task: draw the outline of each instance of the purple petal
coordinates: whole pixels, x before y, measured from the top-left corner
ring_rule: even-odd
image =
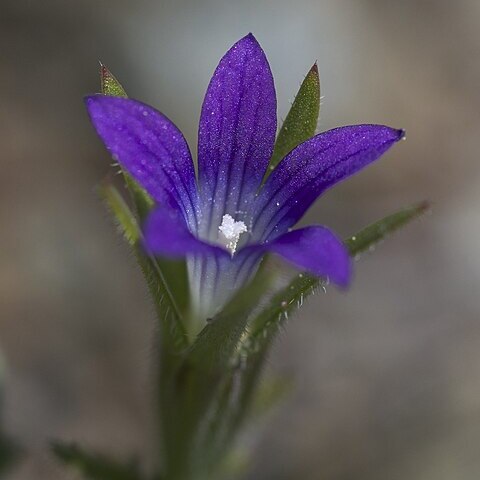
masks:
[[[322,133],[303,143],[296,148],[284,159],[270,176],[256,201],[254,217],[254,234],[256,239],[263,241],[274,237],[284,232],[298,221],[316,198],[328,188],[357,172],[370,163],[377,159],[404,135],[403,131],[379,125],[359,125],[338,128]]]
[[[306,270],[319,277],[327,277],[334,283],[343,287],[348,285],[351,275],[351,261],[348,251],[340,239],[328,229],[322,226],[312,226],[292,231],[285,234],[268,243],[258,246],[246,247],[245,251],[258,248],[278,254],[297,267]]]
[[[209,244],[195,237],[189,230],[181,213],[175,209],[171,209],[160,206],[155,209],[149,216],[146,221],[143,229],[144,237],[144,245],[148,251],[157,255],[175,258],[179,258],[184,257],[188,254],[212,255],[223,257],[230,258],[229,253],[225,250],[218,246]]]
[[[158,202],[174,205],[181,209],[191,225],[195,224],[195,215],[198,202],[194,169],[188,146],[182,134],[170,120],[153,108],[135,100],[101,95],[94,95],[85,98],[86,105],[92,122],[97,132],[112,155],[145,190]]]
[[[250,201],[252,195],[259,187],[272,152],[276,130],[276,99],[273,79],[266,56],[253,35],[249,34],[236,43],[221,60],[210,82],[203,105],[200,119],[198,155],[199,165],[199,182],[204,202],[210,209],[213,204],[213,216],[208,223],[216,230],[223,214],[228,212],[238,220]]]

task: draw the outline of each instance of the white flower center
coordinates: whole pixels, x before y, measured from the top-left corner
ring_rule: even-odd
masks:
[[[232,256],[235,252],[239,238],[241,234],[247,232],[247,227],[243,221],[235,221],[233,217],[229,214],[225,214],[222,218],[222,222],[219,228],[219,240],[223,246],[225,246],[230,252]]]

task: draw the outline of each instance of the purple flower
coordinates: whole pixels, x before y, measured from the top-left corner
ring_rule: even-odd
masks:
[[[198,181],[188,146],[182,134],[172,122],[155,109],[136,100],[100,95],[86,97],[87,108],[97,132],[112,155],[158,204],[143,226],[145,248],[152,254],[169,257],[186,257],[193,305],[198,315],[209,316],[215,313],[233,293],[255,274],[264,253],[273,252],[299,268],[305,269],[318,276],[326,277],[339,286],[346,286],[351,276],[351,264],[348,252],[339,238],[323,225],[291,230],[319,195],[331,186],[355,173],[378,158],[403,136],[403,131],[380,125],[360,125],[337,128],[317,135],[297,147],[286,156],[262,185],[274,144],[277,126],[274,82],[266,56],[253,35],[249,34],[236,43],[221,60],[209,84],[200,117],[198,147]]]

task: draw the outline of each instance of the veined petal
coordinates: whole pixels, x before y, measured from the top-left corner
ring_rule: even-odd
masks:
[[[380,125],[358,125],[337,128],[320,134],[301,144],[284,159],[269,177],[256,201],[254,217],[253,233],[256,241],[264,241],[275,237],[283,233],[300,219],[315,199],[327,189],[344,179],[349,177],[377,159],[405,135],[403,131]]]
[[[85,98],[86,105],[92,122],[97,132],[112,155],[128,172],[157,202],[167,203],[180,209],[191,226],[195,228],[198,203],[194,167],[188,146],[181,132],[169,119],[153,108],[135,100],[102,95],[94,95]]]
[[[273,79],[266,56],[253,35],[249,34],[236,43],[221,60],[210,82],[202,108],[199,129],[198,159],[199,163],[199,184],[204,205],[212,210],[212,216],[206,223],[204,234],[215,235],[222,216],[227,213],[237,220],[244,220],[243,214],[260,184],[272,153],[276,130],[276,99]]]
[[[250,280],[257,269],[264,252],[260,251],[251,251],[249,255],[236,256],[214,255],[209,254],[200,256],[189,257],[188,261],[190,276],[190,288],[193,311],[200,317],[206,318],[215,315],[222,306],[244,285]]]
[[[289,232],[278,237],[271,242],[260,245],[247,246],[244,250],[248,252],[250,249],[268,251],[276,253],[297,267],[307,270],[316,276],[327,277],[334,283],[343,287],[348,285],[351,275],[351,260],[347,248],[339,238],[327,228],[322,226],[311,226]]]
[[[230,254],[225,250],[218,246],[204,242],[193,235],[190,231],[181,213],[176,209],[167,208],[164,206],[159,206],[150,214],[145,223],[143,228],[144,240],[144,244],[147,250],[154,254],[162,256],[177,258],[181,258],[191,254],[210,255],[221,257],[230,258]]]

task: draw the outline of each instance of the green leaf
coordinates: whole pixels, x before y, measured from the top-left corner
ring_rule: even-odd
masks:
[[[106,66],[100,63],[100,73],[101,93],[107,95],[122,97],[128,97],[123,87],[109,70]]]
[[[255,320],[255,328],[249,337],[247,344],[247,349],[252,351],[261,350],[268,344],[272,336],[281,326],[283,321],[287,319],[290,312],[303,304],[304,299],[322,285],[322,279],[313,276],[306,272],[300,274],[286,287],[272,297],[269,303],[257,316]],[[346,240],[346,244],[352,256],[355,256],[370,248],[396,230],[425,213],[429,207],[428,202],[422,202],[416,205],[403,209],[372,224]]]
[[[368,226],[346,240],[346,244],[351,254],[355,256],[367,250],[382,240],[387,236],[425,213],[429,210],[430,206],[428,202],[424,201],[415,205],[403,209],[380,220]]]
[[[289,152],[301,143],[312,137],[315,133],[319,116],[320,102],[320,85],[317,65],[314,64],[305,78],[297,94],[289,112],[279,132],[267,172],[267,176]]]
[[[303,304],[304,299],[320,287],[325,288],[323,280],[306,273],[300,273],[284,288],[272,296],[270,300],[255,317],[251,323],[253,328],[244,343],[240,354],[239,361],[242,365],[240,378],[237,394],[239,408],[231,430],[236,430],[241,425],[251,403],[264,363],[274,339],[292,312]],[[355,256],[368,249],[396,230],[425,213],[430,208],[426,201],[413,206],[403,209],[380,220],[365,228],[345,241],[351,255]]]
[[[112,184],[104,183],[100,188],[100,193],[114,217],[123,234],[133,249],[147,283],[155,305],[157,314],[163,327],[163,340],[166,348],[181,351],[185,350],[188,345],[187,335],[179,309],[168,283],[165,279],[162,271],[154,257],[146,254],[140,246],[141,234],[136,218],[118,191]]]
[[[319,279],[305,274],[301,274],[291,284],[273,295],[251,323],[253,328],[245,340],[239,353],[236,386],[237,401],[235,410],[232,414],[226,432],[232,438],[243,424],[252,406],[259,379],[270,347],[275,337],[288,317],[289,313],[299,302],[303,302],[303,297],[317,287]]]
[[[64,464],[75,469],[87,479],[94,480],[147,480],[140,472],[136,461],[132,461],[124,465],[117,462],[103,455],[87,452],[74,444],[67,444],[59,442],[53,442],[51,446],[54,455]],[[155,477],[159,480],[161,477]]]

